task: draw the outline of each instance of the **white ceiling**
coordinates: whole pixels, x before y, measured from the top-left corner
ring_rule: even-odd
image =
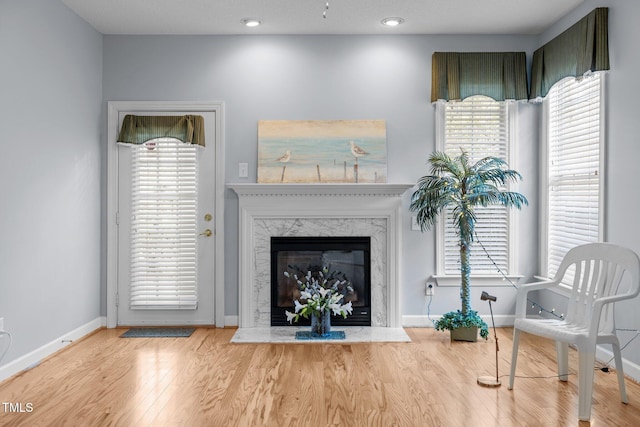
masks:
[[[538,34],[580,4],[584,0],[330,0],[326,18],[322,18],[327,0],[61,0],[70,8],[102,34],[203,34],[212,35],[235,34],[284,34],[291,35],[316,34]],[[384,27],[380,22],[384,17],[403,17],[406,21],[397,28]],[[260,19],[263,24],[255,28],[246,28],[240,21],[249,17]]]

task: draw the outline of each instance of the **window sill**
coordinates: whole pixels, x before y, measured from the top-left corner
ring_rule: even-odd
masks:
[[[524,276],[516,275],[507,275],[508,281],[502,275],[471,275],[471,287],[484,287],[488,286],[497,287],[513,287],[509,280],[517,285],[518,283]],[[433,277],[439,287],[459,287],[461,281],[460,276],[446,275],[435,275]]]

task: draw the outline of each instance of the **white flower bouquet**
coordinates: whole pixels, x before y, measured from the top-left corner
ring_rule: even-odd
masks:
[[[294,313],[287,311],[285,312],[287,319],[290,323],[297,322],[300,317],[308,318],[313,315],[319,315],[327,312],[331,312],[335,315],[340,315],[345,319],[353,310],[351,301],[342,304],[345,294],[354,292],[350,282],[345,279],[342,280],[329,273],[329,267],[324,267],[314,276],[311,271],[307,271],[306,275],[300,278],[295,274],[291,274],[285,271],[284,274],[287,278],[294,277],[300,290],[300,298],[294,301],[295,308]]]

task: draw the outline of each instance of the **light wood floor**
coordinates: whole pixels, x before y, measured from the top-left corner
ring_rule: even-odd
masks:
[[[476,385],[477,376],[495,374],[494,341],[471,343],[450,342],[447,334],[429,329],[406,329],[413,343],[330,344],[230,344],[234,329],[211,329],[201,328],[189,338],[118,339],[123,330],[102,330],[72,345],[30,370],[0,384],[0,402],[31,403],[33,412],[6,413],[0,405],[0,425],[9,426],[408,426],[587,426],[577,421],[577,377],[572,375],[566,384],[554,378],[517,378],[512,392],[506,388],[511,348],[511,328],[499,329],[501,387],[493,389]],[[592,426],[640,426],[640,385],[627,381],[629,405],[620,403],[615,374],[597,370],[593,397]],[[522,339],[517,375],[544,377],[555,375],[555,351],[552,343],[526,336]],[[577,369],[576,353],[571,351],[570,367]]]

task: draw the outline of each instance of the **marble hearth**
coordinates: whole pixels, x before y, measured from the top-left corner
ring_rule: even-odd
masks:
[[[401,197],[412,184],[228,184],[239,196],[239,328],[270,328],[270,240],[272,236],[371,236],[371,296],[372,328],[401,328],[401,314],[399,305],[400,279],[399,265],[401,232]]]

